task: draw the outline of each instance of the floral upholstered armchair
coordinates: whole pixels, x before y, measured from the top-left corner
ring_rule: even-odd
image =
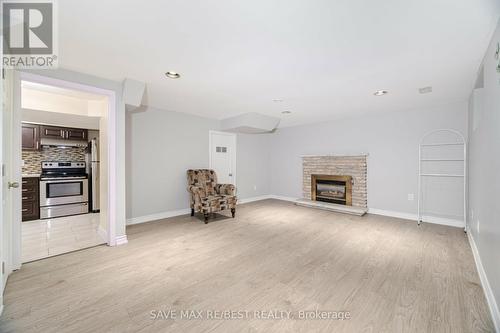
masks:
[[[203,213],[204,215],[205,224],[207,224],[210,213],[213,213],[225,210],[230,209],[234,219],[235,215],[236,205],[237,199],[235,186],[231,184],[217,184],[217,176],[215,171],[207,169],[199,169],[191,170],[191,169],[187,171],[188,187],[188,191],[190,194],[191,216],[194,216],[195,211]]]

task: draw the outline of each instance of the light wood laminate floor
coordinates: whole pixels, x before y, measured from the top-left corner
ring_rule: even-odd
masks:
[[[29,263],[10,276],[5,295],[5,310],[0,322],[0,332],[469,332],[493,332],[493,327],[466,235],[461,229],[424,223],[418,228],[415,222],[372,215],[359,217],[295,206],[289,202],[267,200],[238,206],[236,219],[220,217],[206,225],[197,217],[184,216],[128,227],[129,244],[115,248],[101,246]],[[301,310],[349,311],[351,318],[347,320],[334,320],[264,319],[252,318],[255,311],[291,311],[296,317]],[[217,310],[249,311],[248,319],[207,319],[208,314]],[[177,310],[177,319],[151,319],[161,310]],[[181,319],[181,310],[200,310],[204,319]]]

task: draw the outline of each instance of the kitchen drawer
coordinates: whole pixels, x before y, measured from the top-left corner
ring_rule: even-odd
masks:
[[[36,191],[32,191],[34,192],[23,192],[22,195],[22,201],[39,201],[39,193]]]
[[[38,185],[39,181],[39,178],[35,177],[25,177],[23,178],[22,179],[22,184],[23,186],[28,185]]]
[[[23,200],[22,203],[22,221],[26,221],[39,219],[39,208],[38,201],[34,200]]]
[[[27,221],[39,219],[40,214],[39,207],[39,178],[33,177],[26,177],[22,179],[22,221]]]
[[[22,187],[22,192],[23,196],[27,193],[37,193],[38,191],[38,185],[36,184],[23,184]]]
[[[27,178],[22,178],[22,185],[23,193],[25,192],[29,192],[38,191],[39,183],[39,178],[31,177]]]

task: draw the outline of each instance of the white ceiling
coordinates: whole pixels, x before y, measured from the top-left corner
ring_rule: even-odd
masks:
[[[191,113],[220,119],[248,112],[257,112],[282,118],[281,127],[371,112],[401,110],[439,105],[467,99],[500,10],[500,1],[496,0],[299,0],[206,1],[170,0],[133,1],[129,0],[59,1],[59,58],[61,67],[116,80],[128,77],[148,83],[145,104],[168,110]],[[176,80],[164,78],[164,71],[178,71],[183,76]],[[418,94],[418,87],[433,86],[433,93],[425,95]],[[389,95],[374,97],[373,92],[380,89],[389,89]],[[285,116],[280,113],[286,108],[294,113]],[[284,102],[272,102],[275,98]]]

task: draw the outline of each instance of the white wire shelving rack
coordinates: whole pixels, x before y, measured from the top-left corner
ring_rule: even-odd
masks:
[[[467,231],[467,148],[467,144],[464,136],[458,131],[451,129],[438,129],[427,133],[421,139],[419,146],[419,166],[418,171],[419,175],[418,180],[418,209],[417,218],[418,226],[423,220],[423,211],[424,213],[423,200],[424,196],[422,184],[422,180],[429,177],[446,178],[452,178],[463,179],[463,213],[464,231]],[[452,172],[426,173],[422,171],[423,167],[422,166],[423,162],[454,162],[462,164],[462,173]],[[452,146],[462,147],[463,155],[459,158],[458,156],[454,158],[447,158],[443,153],[443,157],[423,158],[423,149],[431,147],[438,149],[441,147],[449,147]],[[450,133],[455,135],[457,139],[457,142],[426,142],[427,139],[438,133]]]

